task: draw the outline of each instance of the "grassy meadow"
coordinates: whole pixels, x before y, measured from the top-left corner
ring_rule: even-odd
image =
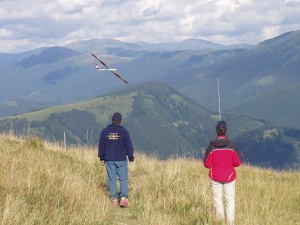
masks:
[[[176,158],[163,161],[135,152],[136,162],[129,166],[130,207],[116,209],[111,206],[107,192],[105,167],[100,164],[96,148],[78,147],[64,149],[59,143],[48,143],[34,137],[28,138],[19,138],[9,135],[0,134],[0,225],[59,224],[87,224],[178,225],[199,225],[203,224],[218,225],[224,223],[216,221],[209,184],[208,170],[203,167],[202,161],[183,158]],[[285,171],[281,172],[258,168],[247,165],[243,165],[237,169],[236,204],[236,224],[247,225],[269,225],[300,224],[300,172]]]

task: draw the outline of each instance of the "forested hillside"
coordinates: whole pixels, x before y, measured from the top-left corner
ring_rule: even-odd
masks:
[[[81,145],[96,146],[98,142],[100,131],[111,122],[111,117],[114,112],[118,111],[123,114],[123,124],[130,132],[135,148],[148,155],[154,155],[164,159],[176,156],[199,158],[203,157],[203,152],[210,140],[215,138],[215,126],[219,118],[218,114],[205,109],[194,101],[167,85],[157,82],[150,82],[146,84],[115,92],[90,100],[78,103],[53,107],[47,109],[0,120],[0,128],[2,132],[10,132],[22,136],[30,136],[35,135],[50,141],[63,141],[65,136],[67,145]],[[299,168],[299,156],[300,130],[282,127],[246,116],[239,115],[223,114],[222,118],[227,121],[229,129],[228,134],[229,138],[235,141],[244,154],[244,161],[252,164],[276,168]]]

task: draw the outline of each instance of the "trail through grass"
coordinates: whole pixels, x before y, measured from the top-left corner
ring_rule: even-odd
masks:
[[[136,219],[136,213],[134,207],[131,207],[127,208],[119,208],[115,210],[115,213],[113,219],[112,224],[121,225],[138,225],[138,223]]]

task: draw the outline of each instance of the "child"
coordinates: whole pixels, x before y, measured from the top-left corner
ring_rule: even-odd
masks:
[[[227,220],[230,225],[234,225],[235,203],[235,185],[236,173],[234,167],[238,167],[241,163],[240,153],[236,146],[232,142],[228,140],[226,136],[227,126],[225,121],[218,121],[216,128],[217,138],[210,143],[206,150],[204,160],[204,166],[210,169],[209,175],[211,182],[211,188],[213,196],[214,204],[216,211],[218,217],[223,220],[225,217],[224,213],[223,198],[223,189],[226,201],[226,210]]]

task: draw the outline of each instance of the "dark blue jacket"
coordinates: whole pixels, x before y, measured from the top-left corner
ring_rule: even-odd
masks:
[[[133,156],[134,151],[129,133],[125,128],[119,125],[111,124],[102,130],[100,137],[98,149],[98,156],[100,160],[111,161],[126,161],[128,155],[128,160],[130,161],[134,161],[134,154]]]

